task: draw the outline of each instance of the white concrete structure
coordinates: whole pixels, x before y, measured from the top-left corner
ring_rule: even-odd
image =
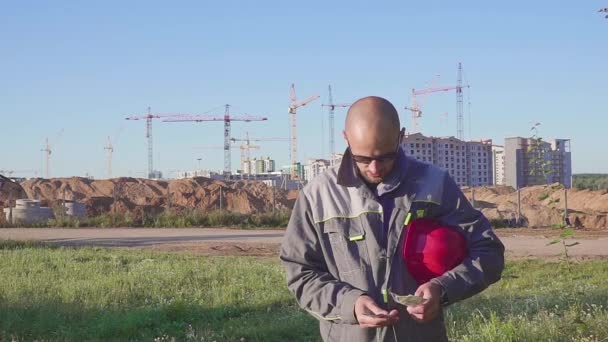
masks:
[[[66,201],[64,204],[66,216],[71,217],[79,218],[86,217],[86,206],[82,203],[71,201]]]
[[[401,145],[406,154],[426,163],[433,164],[447,170],[456,183],[460,186],[478,186],[489,185],[493,183],[492,169],[491,140],[470,141],[466,142],[452,137],[427,137],[419,133],[415,133],[404,136]]]
[[[330,161],[325,159],[310,159],[304,167],[304,178],[306,182],[309,182],[317,176],[322,173],[326,171],[330,166]]]
[[[17,199],[15,208],[4,208],[4,212],[7,222],[13,224],[17,223],[32,224],[43,222],[54,217],[52,209],[47,207],[40,207],[40,200],[21,199]]]
[[[504,146],[498,145],[492,145],[492,155],[493,177],[493,185],[506,185],[505,181],[504,160]]]

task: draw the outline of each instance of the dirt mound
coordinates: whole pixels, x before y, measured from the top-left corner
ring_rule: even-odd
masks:
[[[0,188],[0,206],[8,201],[20,198],[40,199],[46,205],[53,205],[64,199],[85,203],[88,216],[93,216],[110,212],[130,213],[137,217],[161,212],[167,208],[178,209],[195,209],[203,211],[210,211],[220,209],[243,214],[270,212],[274,205],[276,210],[286,210],[292,208],[299,191],[286,191],[270,187],[261,182],[243,180],[231,182],[214,180],[202,177],[165,181],[161,181],[123,177],[107,180],[93,180],[85,178],[73,177],[53,179],[30,179],[20,184],[4,181]],[[564,224],[565,190],[560,184],[525,187],[520,191],[521,211],[525,224],[529,227],[548,227]],[[572,224],[577,216],[584,227],[592,229],[608,229],[608,191],[596,191],[569,189],[567,193],[568,213]],[[463,188],[463,192],[471,201],[474,193],[475,204],[488,218],[498,220],[514,220],[517,215],[517,193],[513,188],[505,186],[491,186],[487,187]]]
[[[546,227],[563,224],[566,201],[565,189],[559,184],[552,184],[527,187],[520,190],[521,212],[528,227]],[[574,224],[574,218],[579,217],[584,228],[599,229],[608,229],[608,191],[598,191],[567,189],[567,204],[570,221]],[[470,201],[474,191],[475,204],[488,218],[505,220],[514,219],[517,214],[517,191],[509,187],[498,186],[494,187],[479,187],[462,189]]]
[[[197,209],[203,211],[210,211],[218,209],[244,214],[267,212],[271,211],[274,203],[275,210],[284,210],[293,207],[293,199],[289,199],[286,191],[269,187],[262,182],[248,181],[224,182],[202,177],[165,181],[131,178],[125,177],[106,180],[94,180],[78,177],[70,178],[44,179],[30,179],[20,184],[29,198],[42,200],[52,204],[57,203],[63,200],[72,200],[85,203],[88,216],[92,216],[113,211],[117,212],[139,214],[156,214],[167,208],[178,209]]]
[[[4,223],[5,220],[4,211],[3,212],[4,207],[14,207],[16,199],[25,198],[26,194],[23,188],[17,183],[1,175],[0,176],[0,224]]]

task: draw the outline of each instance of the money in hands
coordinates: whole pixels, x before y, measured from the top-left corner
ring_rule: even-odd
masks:
[[[423,304],[428,300],[426,299],[418,296],[410,295],[399,295],[392,293],[391,294],[392,296],[395,301],[400,304],[406,306],[414,306],[418,305]]]

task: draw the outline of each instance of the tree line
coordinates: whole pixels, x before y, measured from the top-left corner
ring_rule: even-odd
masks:
[[[573,182],[572,186],[578,189],[601,190],[608,190],[608,174],[574,174],[573,177]]]

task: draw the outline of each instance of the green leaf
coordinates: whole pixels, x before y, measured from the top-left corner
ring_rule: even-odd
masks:
[[[571,229],[567,229],[563,231],[560,235],[561,238],[565,238],[573,235],[573,229],[569,228]]]

